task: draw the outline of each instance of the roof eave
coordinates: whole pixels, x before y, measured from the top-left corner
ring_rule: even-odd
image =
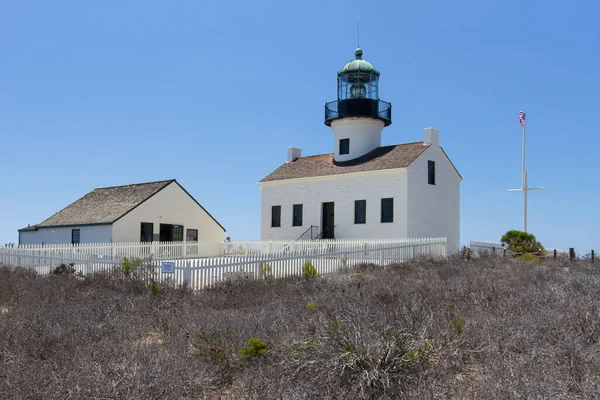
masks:
[[[40,229],[61,228],[78,227],[95,226],[99,226],[112,225],[112,222],[102,222],[98,223],[75,224],[52,225],[38,225],[26,228],[22,228],[17,231],[19,232],[36,231]]]

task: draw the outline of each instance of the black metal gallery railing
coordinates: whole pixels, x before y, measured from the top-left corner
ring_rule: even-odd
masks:
[[[377,100],[362,98],[355,99],[337,100],[326,103],[325,108],[325,124],[330,126],[332,121],[340,118],[365,116],[383,120],[386,126],[391,125],[391,103],[381,100]]]

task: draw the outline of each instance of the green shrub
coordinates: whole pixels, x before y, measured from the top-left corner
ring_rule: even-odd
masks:
[[[143,260],[139,258],[135,258],[130,260],[126,257],[125,257],[122,263],[121,268],[122,272],[127,276],[131,276],[136,270],[142,266]]]
[[[503,235],[501,239],[502,244],[507,246],[508,250],[515,256],[519,256],[528,253],[540,256],[545,255],[545,250],[541,243],[537,241],[533,234],[516,230],[510,230]]]
[[[159,296],[163,294],[163,289],[161,285],[156,282],[152,281],[148,287],[149,291],[152,296]]]
[[[318,305],[314,302],[309,302],[309,304],[308,302],[306,306],[307,308],[307,309],[311,311],[316,310],[317,306]]]
[[[459,317],[459,318],[454,319],[452,323],[452,326],[455,330],[457,334],[461,335],[464,333],[464,329],[466,325],[467,320],[463,317]]]
[[[272,279],[273,277],[272,271],[272,267],[266,262],[265,262],[260,265],[260,275],[265,279]]]
[[[252,338],[248,339],[248,346],[239,350],[238,353],[242,358],[244,364],[246,364],[256,357],[260,357],[264,355],[268,350],[262,341],[258,338]]]
[[[321,276],[320,275],[320,274],[310,261],[306,261],[308,262],[305,262],[302,268],[302,272],[303,276],[307,279],[315,279]]]

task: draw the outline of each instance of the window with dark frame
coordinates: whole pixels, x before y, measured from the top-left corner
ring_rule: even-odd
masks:
[[[173,225],[173,241],[178,241],[182,242],[183,241],[184,227],[180,225]]]
[[[196,229],[187,229],[186,232],[186,241],[191,242],[197,242],[198,240],[198,230]]]
[[[435,185],[435,161],[429,160],[428,161],[428,184],[433,185]]]
[[[272,206],[272,216],[271,227],[281,227],[281,206]]]
[[[344,155],[349,154],[349,138],[345,138],[347,139],[341,139],[339,142],[339,153],[340,155]]]
[[[80,242],[80,229],[72,229],[72,244],[79,244]]]
[[[393,222],[394,213],[393,210],[393,198],[384,198],[382,199],[381,200],[381,222],[384,223],[389,223]]]
[[[153,223],[143,222],[141,222],[140,233],[140,241],[143,242],[152,242],[153,240]]]
[[[293,226],[302,226],[303,222],[303,205],[301,204],[294,204],[293,207]]]
[[[354,223],[357,224],[365,224],[366,222],[366,200],[356,200],[355,203]]]

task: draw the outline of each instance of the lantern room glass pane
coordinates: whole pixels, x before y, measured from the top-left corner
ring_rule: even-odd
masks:
[[[370,90],[370,94],[371,94],[370,98],[373,99],[377,99],[379,98],[378,93],[378,77],[375,75],[371,75]]]
[[[343,75],[338,78],[338,99],[343,100],[357,98],[378,99],[378,78],[375,74],[360,72],[355,72]]]

